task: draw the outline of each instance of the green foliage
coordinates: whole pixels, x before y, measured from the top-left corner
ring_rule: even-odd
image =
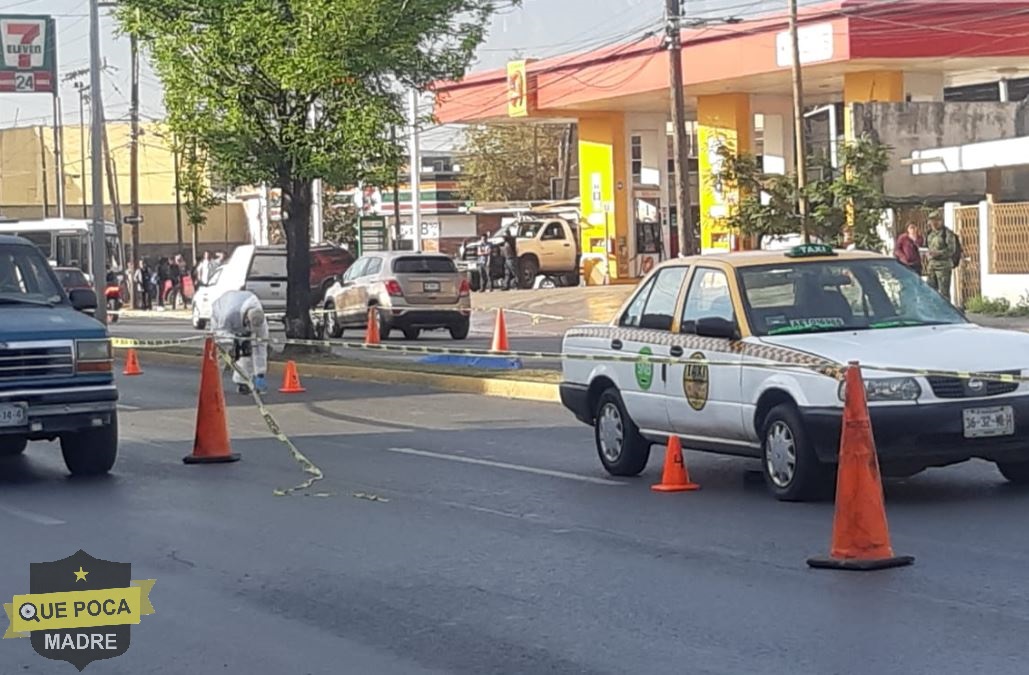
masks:
[[[475,202],[544,200],[550,198],[550,179],[559,173],[559,151],[564,132],[564,126],[546,125],[477,125],[465,130],[465,143],[462,149],[462,195]]]
[[[206,224],[208,211],[221,201],[213,193],[211,187],[208,158],[203,149],[195,140],[185,143],[176,138],[174,142],[178,165],[178,179],[182,202],[190,227],[197,232]]]
[[[357,236],[358,211],[353,201],[352,191],[338,191],[326,189],[323,202],[323,227],[326,240],[339,244],[345,244],[352,250],[356,250]]]
[[[889,165],[889,148],[865,137],[853,143],[842,144],[839,150],[839,167],[834,171],[828,166],[822,166],[822,177],[807,184],[804,192],[808,205],[807,225],[810,235],[823,242],[838,246],[845,243],[848,225],[848,208],[853,207],[853,228],[850,235],[859,249],[878,249],[883,245],[876,231],[882,212],[889,206],[882,189],[882,179]],[[724,147],[719,150],[723,167],[712,179],[739,190],[741,196],[726,218],[728,225],[747,235],[783,235],[801,232],[801,220],[797,210],[798,189],[795,174],[765,174],[754,156],[746,153],[737,156],[729,149]],[[767,203],[762,203],[762,192]]]
[[[138,36],[164,86],[169,128],[178,136],[196,141],[198,153],[207,154],[223,179],[234,185],[254,185],[266,182],[282,190],[283,226],[288,248],[287,333],[292,337],[307,337],[311,332],[308,288],[311,182],[319,177],[331,185],[351,185],[395,174],[402,160],[402,149],[390,139],[390,126],[405,124],[405,88],[425,90],[435,81],[461,78],[485,34],[492,12],[520,0],[204,0],[122,0],[115,11],[123,30]]]
[[[999,317],[1022,317],[1029,316],[1029,293],[1022,295],[1019,300],[1014,306],[1005,298],[988,298],[980,296],[972,297],[965,302],[965,310],[970,313]]]

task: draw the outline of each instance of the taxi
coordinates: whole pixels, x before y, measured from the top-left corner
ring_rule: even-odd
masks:
[[[918,276],[893,258],[870,252],[837,250],[815,243],[786,250],[715,254],[670,260],[656,267],[640,284],[610,324],[574,327],[564,335],[562,402],[581,421],[594,427],[597,452],[606,471],[615,476],[635,476],[645,468],[652,447],[677,434],[686,448],[760,459],[767,486],[777,499],[792,501],[820,498],[833,490],[843,408],[842,368],[851,360],[861,363],[882,474],[904,476],[978,457],[994,462],[1007,480],[1029,485],[1029,383],[1020,380],[1029,373],[1029,334],[987,328],[971,323]],[[1014,375],[1008,380],[982,378],[986,373]],[[961,372],[980,374],[980,378],[957,376]]]

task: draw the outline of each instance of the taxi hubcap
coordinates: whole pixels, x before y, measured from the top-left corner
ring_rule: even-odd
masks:
[[[783,488],[789,486],[794,477],[796,466],[796,447],[793,434],[787,424],[781,421],[776,421],[769,429],[766,440],[766,461],[768,475],[776,486]]]
[[[610,462],[617,462],[621,454],[624,435],[622,419],[619,409],[612,403],[606,403],[602,409],[598,422],[598,439],[602,455]]]

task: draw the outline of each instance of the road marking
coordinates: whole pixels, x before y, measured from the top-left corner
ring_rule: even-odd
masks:
[[[64,521],[44,515],[0,504],[0,510],[12,515],[37,524],[49,526],[66,524]]]
[[[137,411],[142,409],[142,407],[125,404],[120,403],[116,405],[119,410],[132,411]]]
[[[621,486],[626,483],[605,479],[558,471],[502,462],[414,449],[410,448],[388,448],[387,452],[439,459],[444,460],[510,470],[539,475],[599,485]]]

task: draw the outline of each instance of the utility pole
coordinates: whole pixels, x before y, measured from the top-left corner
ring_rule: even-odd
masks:
[[[79,100],[79,104],[80,122],[79,126],[80,136],[80,152],[82,203],[82,207],[83,211],[82,216],[84,219],[88,217],[88,211],[86,181],[87,174],[86,169],[85,118],[85,103],[87,96],[85,92],[88,90],[88,85],[83,85],[77,81],[73,84],[78,92]]]
[[[172,142],[174,183],[175,199],[176,231],[177,250],[181,251],[183,247],[183,231],[180,176],[180,156],[177,138],[173,135]]]
[[[795,150],[795,158],[797,189],[797,205],[802,237],[805,244],[810,243],[807,219],[807,201],[804,193],[806,186],[806,145],[804,133],[804,102],[800,55],[800,48],[798,35],[797,0],[789,0],[789,27],[792,55],[792,66]]]
[[[50,217],[49,205],[48,174],[46,158],[45,136],[44,131],[45,127],[41,126],[38,129],[39,133],[40,147],[42,186],[43,212],[45,219]]]
[[[110,198],[114,220],[120,232],[123,219],[120,196],[117,183],[117,171],[113,156],[110,149],[109,140],[105,122],[103,129],[103,133],[102,140],[106,179],[108,192]]]
[[[399,189],[399,171],[395,169],[394,174],[393,186],[394,230],[394,242],[393,246],[394,250],[399,250],[399,243],[402,238]],[[397,141],[397,129],[395,124],[391,126],[391,142],[395,148]]]
[[[139,124],[139,48],[137,35],[133,32],[130,36],[131,81],[130,100],[130,121],[131,125],[130,148],[130,201],[131,245],[132,253],[128,272],[130,281],[139,265],[140,255],[139,231],[141,218],[139,200],[139,137],[140,133]],[[135,308],[137,304],[135,283],[128,283],[130,299],[130,306]]]
[[[413,251],[421,251],[421,225],[420,202],[420,170],[421,166],[419,133],[418,124],[418,90],[412,89],[410,93],[410,138],[411,142],[410,153],[410,168],[412,223],[413,229]]]
[[[565,131],[563,142],[562,166],[561,168],[562,178],[561,199],[566,201],[569,197],[571,164],[571,152],[572,140],[574,129],[574,124],[568,124]]]
[[[682,63],[681,29],[682,9],[681,4],[686,0],[666,0],[666,37],[669,60],[669,82],[671,89],[671,113],[673,125],[673,142],[676,183],[676,204],[679,256],[692,255],[697,252],[692,213],[687,139],[685,113],[685,102]]]
[[[103,141],[104,120],[102,96],[100,48],[99,0],[90,0],[90,85],[92,100],[92,135],[91,140],[92,168],[92,250],[90,270],[97,299],[95,318],[103,324],[107,324],[107,317],[105,297],[106,279],[106,266],[105,227],[103,203]]]
[[[56,185],[55,190],[58,218],[65,218],[65,174],[63,144],[63,132],[62,109],[60,97],[58,93],[59,87],[55,87],[53,97],[53,112],[54,120],[53,135]]]

